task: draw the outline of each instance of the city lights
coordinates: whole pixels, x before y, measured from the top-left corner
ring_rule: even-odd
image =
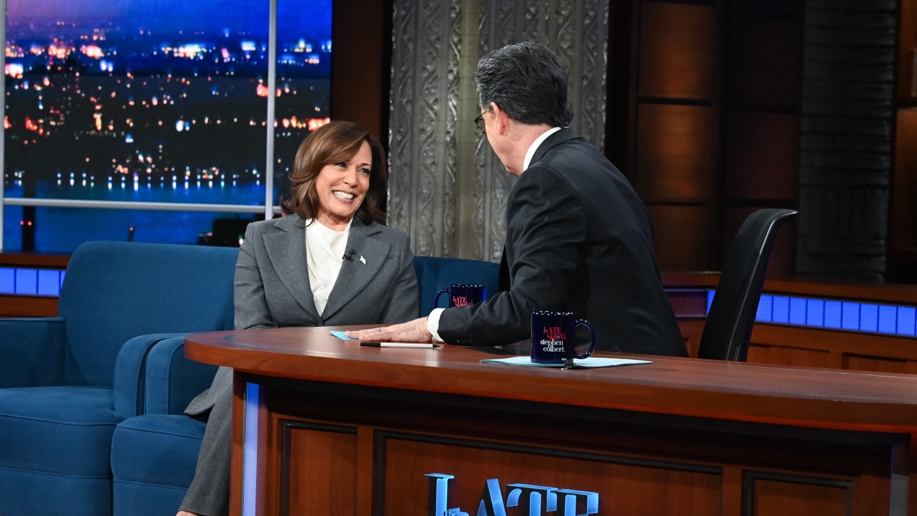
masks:
[[[103,4],[86,0],[60,0],[67,7],[40,12],[12,3],[7,17],[5,145],[4,197],[248,205],[264,204],[269,54],[267,15],[269,4],[264,1],[263,16],[247,16],[259,3],[248,0],[132,2],[122,9],[103,9],[105,16],[88,16]],[[278,27],[274,124],[284,129],[274,133],[273,186],[283,189],[298,145],[309,132],[329,119],[330,93],[330,2],[318,2],[321,12],[310,12],[290,3],[285,27]],[[36,251],[42,242],[61,242],[49,232],[65,233],[66,238],[99,239],[89,231],[103,223],[82,219],[81,210],[38,209],[47,213],[65,212],[59,220],[35,217]],[[21,234],[19,227],[9,229],[7,222],[24,218],[17,213],[4,217],[4,249],[16,249],[19,244],[7,236]],[[182,241],[177,227],[163,223],[163,241]],[[143,236],[154,231],[148,217],[133,224]],[[142,4],[159,10],[158,14],[130,12]],[[322,27],[315,33],[303,32],[303,27]],[[68,251],[71,244],[45,251]]]

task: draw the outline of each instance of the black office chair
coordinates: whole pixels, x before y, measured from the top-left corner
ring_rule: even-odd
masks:
[[[764,278],[777,232],[781,224],[796,215],[798,211],[783,209],[762,209],[751,214],[740,227],[723,268],[705,324],[700,344],[698,357],[742,362],[746,361],[749,342],[763,287]]]

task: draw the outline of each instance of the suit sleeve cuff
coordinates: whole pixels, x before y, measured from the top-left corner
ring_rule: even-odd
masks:
[[[438,331],[440,317],[444,309],[442,308],[434,308],[428,316],[427,321],[427,327],[428,331],[432,334],[432,340],[435,342],[444,342],[444,340],[439,336]]]

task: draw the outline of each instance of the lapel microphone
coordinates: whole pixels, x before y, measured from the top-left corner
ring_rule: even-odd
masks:
[[[350,249],[352,250],[347,251],[342,258],[346,260],[351,261],[353,260],[353,256],[355,253],[355,249]]]

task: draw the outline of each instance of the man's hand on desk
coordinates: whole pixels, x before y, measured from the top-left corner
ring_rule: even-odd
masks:
[[[427,328],[427,318],[420,318],[409,322],[385,327],[354,331],[346,331],[345,335],[351,338],[356,338],[362,341],[377,342],[387,342],[391,341],[402,342],[432,342],[432,335]]]

